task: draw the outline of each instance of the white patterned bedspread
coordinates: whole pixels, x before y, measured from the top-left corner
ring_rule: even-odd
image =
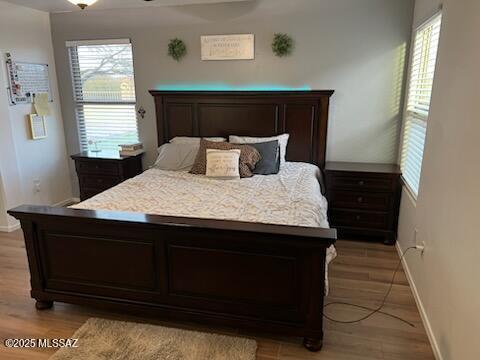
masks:
[[[71,206],[71,208],[82,209],[138,212],[150,214],[184,217],[207,218],[299,226],[328,228],[327,209],[327,200],[322,196],[318,179],[321,171],[313,164],[288,162],[283,165],[279,174],[266,176],[258,175],[248,178],[236,180],[218,180],[183,172],[166,171],[153,168],[106,191],[78,204]],[[327,251],[327,264],[337,255],[333,246]]]

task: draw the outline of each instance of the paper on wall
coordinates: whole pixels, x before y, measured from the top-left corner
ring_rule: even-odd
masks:
[[[48,101],[49,101],[49,97],[48,93],[36,93],[34,97],[34,104],[37,115],[42,116],[49,116],[50,114],[50,109]]]

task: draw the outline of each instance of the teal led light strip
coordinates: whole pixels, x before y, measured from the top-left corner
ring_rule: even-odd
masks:
[[[312,89],[306,85],[299,87],[293,87],[274,84],[263,84],[241,85],[231,85],[220,83],[188,84],[190,83],[180,83],[176,84],[163,84],[156,86],[156,90],[167,91],[309,91]]]

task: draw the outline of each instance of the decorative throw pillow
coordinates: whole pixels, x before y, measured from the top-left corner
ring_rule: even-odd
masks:
[[[241,150],[238,149],[226,150],[206,149],[206,176],[219,179],[240,179],[239,165]]]
[[[281,164],[286,163],[286,155],[288,143],[290,135],[288,134],[283,134],[278,136],[268,137],[258,137],[238,136],[232,135],[228,138],[230,143],[239,144],[247,144],[267,142],[269,141],[278,140],[279,144],[280,152],[280,160]]]
[[[258,150],[261,156],[261,160],[257,163],[253,173],[260,175],[265,175],[278,174],[280,167],[280,163],[279,144],[278,140],[268,142],[260,143],[252,143],[247,145],[254,147]]]
[[[196,158],[195,163],[190,171],[193,174],[206,174],[206,150],[209,149],[228,150],[237,149],[241,150],[239,168],[240,177],[244,178],[253,176],[253,170],[258,162],[261,158],[261,156],[255,148],[247,145],[236,145],[224,142],[212,142],[202,139],[200,142],[200,147]]]

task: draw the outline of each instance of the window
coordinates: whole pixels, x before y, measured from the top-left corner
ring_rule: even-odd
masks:
[[[74,91],[75,110],[79,130],[80,142],[82,150],[92,150],[97,148],[104,150],[118,150],[118,144],[133,143],[138,142],[138,133],[136,113],[136,102],[133,63],[132,47],[129,40],[110,40],[106,42],[90,41],[66,42],[69,50]]]
[[[415,34],[408,89],[406,109],[404,122],[403,139],[401,158],[401,166],[404,180],[415,197],[418,195],[419,186],[428,118],[436,64],[441,24],[441,13],[431,19],[417,30]]]

